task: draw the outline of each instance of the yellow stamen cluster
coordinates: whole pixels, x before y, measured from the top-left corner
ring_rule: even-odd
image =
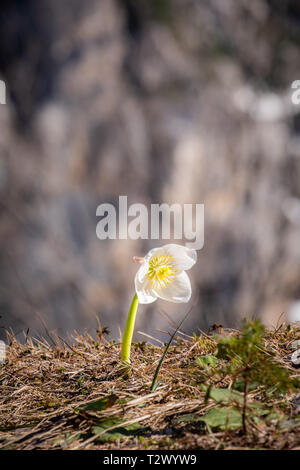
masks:
[[[177,271],[175,262],[173,257],[166,255],[159,256],[154,256],[150,259],[149,263],[148,274],[148,278],[151,282],[154,287],[166,287],[175,278]]]

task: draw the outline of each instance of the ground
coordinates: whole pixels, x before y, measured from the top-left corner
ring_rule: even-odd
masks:
[[[243,431],[240,413],[242,395],[229,371],[222,375],[214,373],[214,364],[218,341],[225,336],[239,336],[238,331],[220,329],[215,335],[202,334],[191,336],[179,333],[169,349],[158,376],[159,382],[154,391],[151,391],[152,380],[164,348],[147,343],[135,343],[132,347],[131,368],[126,370],[120,368],[120,344],[106,340],[103,334],[96,341],[89,336],[76,335],[72,343],[53,338],[41,341],[34,341],[27,338],[23,345],[13,337],[8,335],[7,359],[5,364],[0,365],[0,449],[242,449],[300,449],[300,396],[297,388],[278,395],[258,382],[250,387],[247,399],[247,410],[260,409],[260,415],[252,418],[249,410],[247,421],[247,432]],[[287,371],[292,380],[299,378],[299,370],[293,367],[290,360],[292,345],[300,336],[300,329],[282,324],[277,330],[267,331],[264,337],[264,353],[272,358],[275,363]],[[231,401],[221,394],[229,390],[232,394]],[[228,415],[232,410],[237,414],[237,422]],[[217,410],[217,422],[208,421]],[[200,358],[211,358],[206,366]],[[222,409],[226,412],[226,420],[222,423]]]

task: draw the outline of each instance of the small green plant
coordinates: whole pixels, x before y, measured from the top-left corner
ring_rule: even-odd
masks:
[[[283,393],[295,387],[296,383],[291,377],[289,371],[285,369],[275,362],[271,354],[264,348],[263,341],[265,333],[265,329],[259,320],[245,320],[242,330],[238,336],[229,336],[221,339],[218,344],[217,358],[225,360],[225,366],[219,371],[222,375],[229,374],[233,380],[232,387],[233,389],[236,383],[242,384],[243,397],[242,410],[242,423],[244,435],[247,433],[247,421],[248,399],[249,388],[255,383],[265,387],[268,390],[272,389],[272,393]]]

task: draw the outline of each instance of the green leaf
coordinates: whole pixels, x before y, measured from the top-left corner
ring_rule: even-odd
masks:
[[[195,359],[196,364],[200,366],[203,369],[210,367],[214,368],[217,364],[218,363],[218,359],[215,356],[211,355],[207,355],[205,356],[200,356]]]
[[[84,405],[78,407],[76,410],[81,411],[103,411],[110,407],[114,405],[118,399],[118,397],[114,394],[110,394],[100,399],[93,401],[90,402]]]
[[[233,386],[234,390],[241,392],[245,391],[244,390],[244,387],[245,381],[242,379],[238,380],[237,380],[235,384]],[[252,382],[248,384],[248,390],[249,392],[254,390],[260,385],[259,382]]]
[[[276,423],[284,419],[285,415],[283,413],[275,411],[271,411],[266,417],[265,419],[269,422],[276,422]]]
[[[228,407],[217,407],[208,411],[205,415],[201,416],[196,415],[192,414],[187,414],[180,416],[174,420],[174,423],[191,423],[204,422],[208,427],[208,428],[224,430],[226,429],[231,430],[239,429],[242,425],[242,417],[240,412],[236,408]]]
[[[248,408],[250,413],[254,416],[265,416],[269,414],[270,413],[270,409],[265,406],[261,403],[255,402],[248,404]]]
[[[198,418],[197,421],[203,421],[209,428],[222,430],[223,432],[225,429],[232,430],[239,429],[242,425],[242,415],[237,409],[233,408],[221,408],[217,407],[208,411],[205,415]]]
[[[112,442],[116,440],[124,438],[124,437],[133,435],[137,433],[137,431],[144,431],[147,429],[136,423],[131,424],[123,426],[122,425],[125,421],[119,418],[108,418],[110,419],[103,420],[98,423],[98,425],[93,427],[92,431],[94,435],[100,434],[97,439],[97,441],[108,442]],[[119,424],[119,426],[110,430],[108,429]]]
[[[218,403],[229,403],[235,401],[239,403],[243,403],[243,395],[242,395],[236,391],[226,388],[218,388],[210,387],[210,388],[203,385],[202,386],[203,390],[208,393],[207,394],[207,398],[211,398]]]
[[[187,414],[180,416],[174,419],[173,422],[176,423],[188,423],[197,422],[199,416],[196,416],[192,414]]]

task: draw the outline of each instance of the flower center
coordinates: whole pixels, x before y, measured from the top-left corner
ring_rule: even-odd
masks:
[[[149,279],[154,287],[158,286],[161,287],[165,287],[172,282],[176,275],[177,271],[175,262],[173,257],[165,255],[159,256],[154,256],[150,259],[149,264],[148,272],[147,274]]]

